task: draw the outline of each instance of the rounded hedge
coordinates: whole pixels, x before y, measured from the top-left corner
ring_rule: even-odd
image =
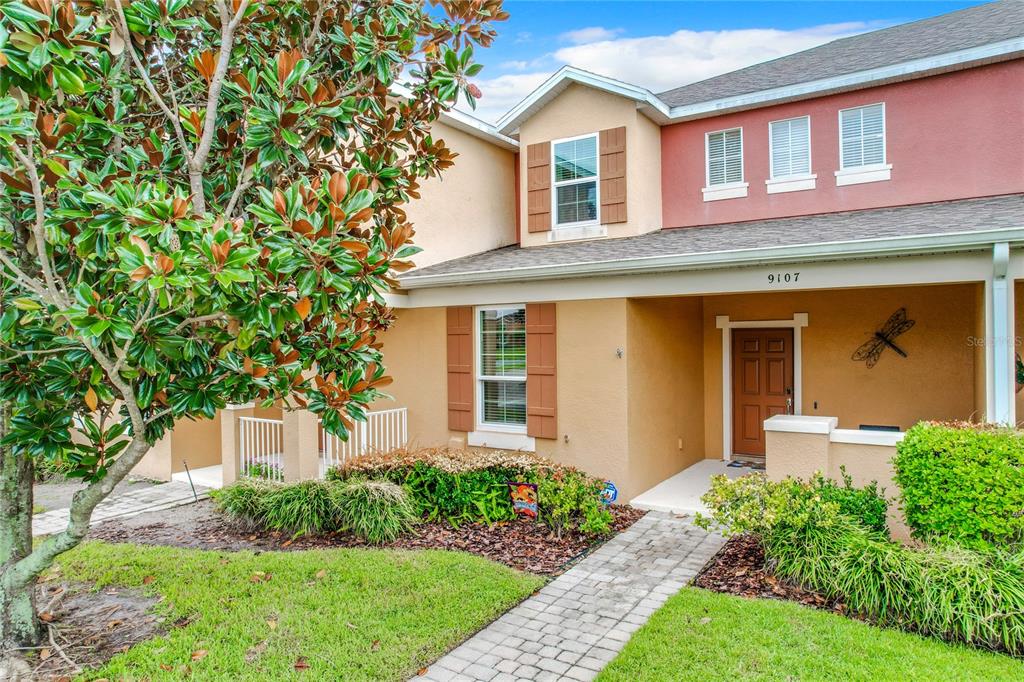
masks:
[[[901,491],[901,503],[908,524],[914,536],[920,539],[947,539],[972,548],[1017,547],[1024,538],[1024,433],[1015,429],[984,427],[966,424],[921,423],[911,428],[897,447],[894,478]]]

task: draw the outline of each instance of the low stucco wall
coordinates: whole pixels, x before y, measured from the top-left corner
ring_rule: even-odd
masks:
[[[843,433],[830,429],[825,433],[778,431],[766,427],[766,475],[772,480],[782,480],[788,476],[807,479],[819,471],[837,481],[842,482],[844,471],[852,478],[853,486],[862,487],[874,481],[884,490],[884,495],[888,502],[887,521],[892,538],[905,541],[910,538],[910,532],[898,503],[899,489],[893,479],[894,472],[892,461],[896,454],[896,446],[891,444],[852,443],[839,440]]]

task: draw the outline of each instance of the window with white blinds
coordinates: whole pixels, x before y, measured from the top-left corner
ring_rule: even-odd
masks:
[[[770,123],[770,139],[771,175],[772,179],[809,175],[811,170],[810,157],[810,140],[809,117],[805,116]]]
[[[707,176],[708,187],[719,185],[743,182],[742,151],[742,129],[735,129],[715,132],[706,134]]]
[[[844,169],[885,164],[885,122],[884,105],[882,103],[839,111],[840,123],[841,168]]]
[[[555,225],[559,227],[592,223],[598,220],[598,134],[593,134],[553,143],[554,160],[553,167],[554,203]]]
[[[478,309],[478,344],[479,422],[486,425],[519,428],[526,428],[526,320],[524,307],[496,307]]]

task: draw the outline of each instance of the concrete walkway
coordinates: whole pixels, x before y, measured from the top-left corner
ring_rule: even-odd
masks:
[[[722,536],[708,533],[692,524],[692,519],[661,512],[651,512],[588,557],[428,668],[425,674],[413,679],[417,682],[475,681],[506,682],[517,680],[592,680],[619,652],[632,635],[671,596],[687,584],[724,543]]]
[[[701,501],[701,497],[709,490],[712,476],[722,474],[733,480],[754,470],[745,466],[729,466],[729,462],[719,460],[703,459],[634,498],[628,503],[633,507],[647,510],[669,512],[680,514],[707,513],[707,509]]]
[[[97,506],[92,516],[91,525],[115,518],[131,516],[144,512],[168,509],[192,502],[194,499],[191,486],[186,482],[173,481],[143,489],[113,494]],[[33,535],[38,536],[51,534],[65,529],[69,519],[69,508],[62,508],[33,515]],[[206,497],[208,489],[196,485],[196,493],[200,499]]]

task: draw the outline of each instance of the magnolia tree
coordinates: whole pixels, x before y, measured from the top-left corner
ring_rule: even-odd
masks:
[[[181,419],[209,418],[229,403],[257,402],[305,408],[319,415],[326,429],[342,436],[387,383],[376,337],[393,319],[382,298],[417,249],[402,205],[417,198],[418,182],[451,166],[453,154],[430,134],[430,124],[461,95],[471,101],[480,94],[466,79],[478,73],[471,46],[491,43],[494,22],[506,18],[498,0],[325,0],[0,0],[0,304],[0,426],[0,635],[5,649],[38,641],[33,595],[36,577],[85,535],[92,511],[157,441]],[[33,467],[56,462],[87,485],[73,497],[68,528],[32,547],[31,522]]]

